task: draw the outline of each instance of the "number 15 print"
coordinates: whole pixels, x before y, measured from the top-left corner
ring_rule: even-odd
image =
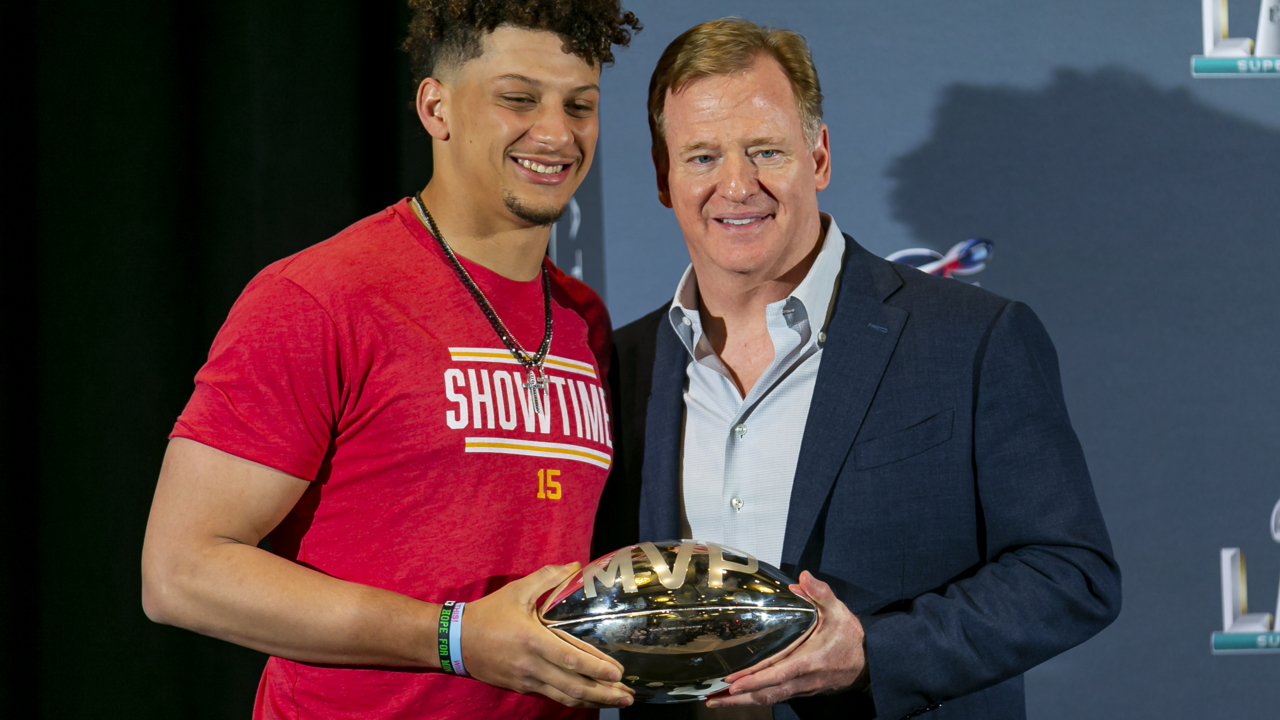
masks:
[[[561,487],[560,483],[552,479],[561,475],[559,470],[552,469],[538,470],[538,480],[539,484],[537,498],[540,499],[559,500],[562,496]]]

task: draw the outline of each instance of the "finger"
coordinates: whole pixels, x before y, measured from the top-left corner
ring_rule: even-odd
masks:
[[[548,592],[541,595],[543,601],[541,606],[537,613],[540,618],[546,614],[554,600],[572,583],[577,575],[577,570],[565,576],[560,583]],[[579,569],[582,566],[578,565]]]
[[[602,709],[613,707],[627,707],[630,703],[617,703],[610,705],[589,702],[573,698],[567,695],[550,685],[543,685],[534,691],[549,698],[554,701],[570,707],[576,707]]]
[[[734,696],[746,693],[756,692],[769,687],[779,686],[803,676],[810,670],[808,663],[801,660],[792,659],[737,680],[730,685],[729,694]]]
[[[554,588],[563,580],[579,570],[581,566],[577,562],[566,565],[547,565],[523,577],[509,583],[502,589],[514,594],[518,598],[532,607],[537,598],[550,589]]]
[[[796,594],[806,600],[812,603],[813,601],[800,584],[792,584],[787,587],[791,592]]]
[[[550,664],[578,675],[604,682],[616,682],[621,680],[623,666],[609,658],[602,659],[579,649],[575,644],[566,643],[561,640],[562,633],[557,634],[553,631],[540,639],[535,649],[541,658]]]
[[[727,676],[724,681],[731,685],[742,678],[759,673],[783,660],[793,651],[797,644],[793,643],[792,645],[780,652],[763,660],[755,665]]]
[[[575,672],[569,671],[551,663],[544,663],[537,676],[538,680],[572,699],[598,705],[613,707],[623,706],[624,701],[629,704],[634,693],[620,683],[604,683],[587,678]]]
[[[571,707],[600,709],[608,706],[600,705],[569,697],[555,688],[549,685],[542,685],[534,691],[556,702]]]
[[[773,705],[782,702],[791,697],[785,686],[775,686],[773,687],[750,693],[745,693],[738,695],[726,695],[720,696],[708,702],[708,707],[723,707]]]
[[[813,627],[805,633],[785,649],[753,666],[744,670],[736,672],[726,677],[724,681],[732,685],[747,677],[756,675],[787,659],[798,650],[812,633]]]
[[[576,562],[565,565],[546,565],[526,578],[530,581],[532,589],[536,590],[535,597],[556,587],[581,569],[581,564]]]
[[[761,706],[774,705],[785,701],[798,694],[791,684],[781,686],[777,686],[750,693],[733,696],[720,696],[707,702],[708,707]]]
[[[740,692],[753,691],[765,686],[778,684],[798,674],[794,670],[795,662],[783,664],[786,658],[780,658],[768,666],[759,665],[747,672],[739,673],[726,677],[725,681]]]
[[[508,585],[516,594],[517,602],[526,607],[531,614],[536,615],[537,602],[543,595],[547,595],[563,582],[567,582],[582,566],[577,562],[564,565],[548,565]]]
[[[625,670],[624,666],[617,660],[605,654],[597,648],[569,634],[555,628],[551,628],[551,632],[563,641],[616,667],[620,674]]]
[[[711,708],[768,705],[777,704],[763,694],[748,693],[737,696],[721,696],[707,701],[707,707]]]
[[[792,698],[816,694],[823,689],[820,678],[814,675],[803,675],[794,679],[775,685],[761,688],[751,692],[735,693],[732,689],[729,694],[722,695],[715,698],[721,703],[727,706],[740,705],[771,705],[787,701]]]

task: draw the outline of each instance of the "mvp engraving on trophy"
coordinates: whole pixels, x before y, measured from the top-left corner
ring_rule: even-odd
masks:
[[[588,643],[624,666],[624,682],[636,691],[636,702],[670,703],[700,700],[729,687],[722,679],[785,650],[805,637],[817,621],[815,605],[788,589],[795,582],[775,568],[745,553],[713,543],[687,541],[646,542],[623,548],[590,563],[551,595],[541,613],[543,623]]]

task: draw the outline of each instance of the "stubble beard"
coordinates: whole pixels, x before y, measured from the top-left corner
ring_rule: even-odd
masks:
[[[503,197],[504,204],[509,211],[518,218],[525,221],[538,226],[551,225],[561,217],[567,206],[563,205],[558,207],[535,207],[525,204],[508,190]]]

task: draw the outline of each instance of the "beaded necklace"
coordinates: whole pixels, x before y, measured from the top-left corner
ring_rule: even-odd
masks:
[[[541,269],[541,282],[544,302],[545,322],[544,336],[536,354],[528,353],[501,320],[477,284],[456,256],[438,228],[433,218],[419,197],[414,194],[411,206],[420,221],[441,247],[464,284],[501,340],[526,372],[526,382],[522,385],[530,394],[534,414],[542,414],[542,394],[548,391],[548,382],[545,372],[544,363],[550,347],[553,325],[548,271],[544,264]]]

